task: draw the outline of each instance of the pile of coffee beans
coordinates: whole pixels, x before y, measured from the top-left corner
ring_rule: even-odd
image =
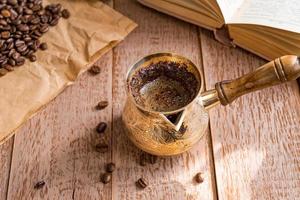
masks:
[[[47,44],[40,41],[40,39],[47,31],[48,33],[50,27],[57,25],[61,17],[66,18],[70,18],[70,12],[67,10],[62,8],[62,4],[51,4],[44,7],[41,0],[0,0],[0,76],[5,75],[7,71],[12,71],[14,67],[23,65],[28,58],[31,62],[35,62],[37,58],[35,54],[38,50],[47,50]]]

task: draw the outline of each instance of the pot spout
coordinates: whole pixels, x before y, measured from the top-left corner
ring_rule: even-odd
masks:
[[[178,132],[180,129],[182,125],[184,120],[185,114],[186,113],[184,109],[183,111],[181,111],[177,113],[170,115],[160,114],[160,116],[167,126],[168,128],[174,131]]]

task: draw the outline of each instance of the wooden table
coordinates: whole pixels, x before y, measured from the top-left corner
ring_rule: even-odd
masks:
[[[241,98],[228,107],[218,107],[210,111],[210,127],[205,137],[190,151],[178,156],[167,158],[160,158],[156,164],[143,167],[138,164],[139,157],[142,152],[132,145],[125,136],[120,117],[126,96],[125,94],[124,79],[127,69],[139,58],[147,54],[158,51],[171,51],[188,57],[204,72],[206,88],[212,88],[217,81],[234,78],[251,71],[265,62],[259,58],[238,48],[235,49],[224,47],[213,39],[212,33],[192,25],[144,7],[132,0],[106,1],[117,10],[136,21],[140,26],[127,37],[125,41],[101,58],[97,63],[102,69],[101,75],[93,76],[87,73],[81,76],[75,85],[71,86],[21,128],[17,131],[16,135],[0,147],[0,199],[16,200],[21,199],[99,199],[103,200],[112,199],[122,200],[149,199],[160,200],[209,199],[300,199],[300,98],[298,85],[293,82],[254,93]],[[104,172],[105,164],[112,161],[119,167],[113,174],[113,181],[105,186],[100,181],[100,174]],[[105,136],[98,136],[93,129],[99,121],[108,122],[109,127]],[[101,141],[106,141],[110,146],[109,153],[99,154],[94,149],[94,145]],[[149,187],[143,190],[136,188],[135,181],[142,176],[149,180]],[[99,100],[107,100],[111,103],[104,111],[95,111],[94,106]],[[204,182],[200,184],[193,183],[193,176],[198,172],[203,172]],[[46,186],[38,191],[33,188],[36,182],[44,179]]]

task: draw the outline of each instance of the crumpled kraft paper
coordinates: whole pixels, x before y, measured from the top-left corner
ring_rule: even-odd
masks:
[[[136,27],[135,23],[118,13],[108,6],[102,3],[98,0],[45,0],[44,5],[51,3],[60,3],[71,12],[71,17],[67,20],[61,19],[58,25],[51,28],[49,32],[44,35],[40,40],[48,43],[48,50],[37,52],[37,62],[31,63],[27,60],[25,65],[20,67],[4,76],[0,78],[0,144],[9,138],[20,125],[33,116],[36,112],[53,99],[65,88],[73,83],[80,74],[87,70],[89,66],[97,60],[102,55],[122,40],[130,32]]]

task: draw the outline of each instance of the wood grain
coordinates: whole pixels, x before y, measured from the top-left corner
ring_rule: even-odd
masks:
[[[157,199],[161,200],[206,199],[215,199],[215,195],[213,177],[209,137],[207,136],[190,151],[179,156],[164,158],[160,158],[156,164],[143,167],[139,166],[139,157],[142,152],[135,147],[126,137],[124,127],[120,118],[126,98],[125,89],[125,79],[126,73],[130,66],[141,57],[154,52],[163,51],[174,52],[185,56],[194,61],[196,65],[201,66],[201,57],[198,36],[197,27],[162,14],[142,6],[135,1],[127,0],[116,0],[114,8],[137,22],[139,26],[122,44],[115,48],[114,53],[113,86],[113,159],[119,168],[113,178],[113,186],[112,191],[114,199]],[[149,187],[143,190],[139,190],[134,183],[141,177],[145,177],[149,182]],[[193,182],[193,176],[198,172],[202,172],[205,182],[198,185]]]
[[[12,155],[13,145],[14,141],[14,137],[12,137],[2,145],[0,145],[0,178],[1,182],[0,187],[0,199],[6,199],[8,186],[9,185],[9,181],[10,167]]]
[[[253,71],[249,73],[235,79],[222,81],[216,84],[216,89],[218,93],[219,98],[222,105],[227,105],[231,103],[236,99],[241,96],[255,91],[287,82],[296,80],[300,75],[300,61],[297,55],[286,55],[269,62],[263,65],[258,67]]]
[[[88,73],[84,74],[78,81],[59,96],[42,111],[30,120],[16,135],[10,177],[10,181],[8,193],[8,199],[106,199],[110,199],[111,195],[111,186],[100,183],[100,175],[104,170],[104,164],[111,160],[111,152],[101,154],[95,151],[94,147],[99,141],[104,141],[110,144],[111,132],[112,104],[111,104],[104,110],[98,111],[94,108],[98,101],[103,100],[107,100],[111,102],[112,94],[111,96],[112,87],[111,83],[112,65],[112,50],[97,63],[102,69],[101,75],[93,76]],[[108,122],[109,126],[106,134],[101,136],[95,132],[94,127],[101,121]],[[38,191],[33,188],[36,182],[43,180],[46,182],[46,186]]]
[[[237,101],[226,107],[218,107],[210,111],[211,122],[210,122],[216,171],[218,194],[219,199],[273,199],[300,199],[300,153],[299,149],[300,139],[300,97],[297,83],[295,81],[286,84],[270,88],[241,97]],[[212,34],[204,30],[201,39],[202,44],[203,60],[207,87],[212,88],[216,82],[226,79],[230,79],[238,77],[253,70],[266,62],[240,49],[230,49],[221,45],[214,40]]]
[[[124,80],[128,68],[138,59],[144,55],[159,51],[171,51],[190,58],[200,69],[204,68],[206,85],[208,89],[213,87],[215,83],[222,80],[235,78],[251,71],[266,62],[240,49],[228,49],[214,40],[212,34],[206,31],[199,33],[197,27],[144,7],[132,0],[116,0],[114,4],[117,10],[135,20],[140,25],[124,42],[97,62],[102,69],[101,75],[95,76],[85,74],[72,86],[59,96],[16,133],[15,141],[11,139],[0,147],[0,199],[18,200],[23,199],[101,199],[105,200],[148,199],[166,200],[227,199],[300,199],[300,153],[299,149],[300,139],[300,97],[297,81],[244,96],[227,107],[217,107],[210,111],[210,132],[190,151],[175,157],[160,158],[155,165],[139,166],[139,157],[142,153],[127,138],[120,118],[126,98]],[[113,161],[117,164],[117,169],[113,174],[112,184],[103,185],[100,181],[100,176],[104,171],[104,164]],[[109,123],[108,130],[104,136],[96,135],[94,128],[101,120]],[[105,154],[98,154],[93,147],[100,141],[110,144],[110,151]],[[134,181],[143,176],[149,181],[149,186],[144,191],[137,188]],[[110,104],[104,111],[97,111],[93,108],[99,100],[109,100]],[[203,172],[204,182],[196,185],[192,177],[198,172]],[[35,183],[43,179],[47,185],[39,190],[33,189]],[[217,192],[214,174],[214,161],[216,170]],[[112,6],[112,1],[105,1]]]

